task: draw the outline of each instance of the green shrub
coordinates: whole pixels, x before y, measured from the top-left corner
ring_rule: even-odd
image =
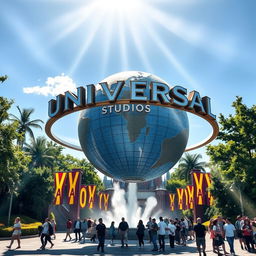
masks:
[[[10,219],[10,224],[12,225],[14,222],[15,218],[19,216],[21,220],[21,223],[23,224],[26,223],[24,224],[34,223],[38,221],[27,216],[21,215],[12,215]],[[7,221],[8,217],[6,216],[0,216],[0,224],[1,222],[0,227],[1,225],[2,224],[7,225]]]
[[[21,230],[22,234],[22,236],[33,235],[39,234],[38,233],[38,227],[42,224],[39,222],[33,222],[35,223],[26,224],[22,224]],[[13,231],[13,227],[0,227],[0,237],[11,237]]]

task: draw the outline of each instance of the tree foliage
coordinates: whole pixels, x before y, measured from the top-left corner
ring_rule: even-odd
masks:
[[[237,97],[232,105],[236,113],[227,117],[221,114],[219,119],[220,131],[218,139],[222,142],[215,146],[212,145],[207,147],[207,153],[210,157],[211,162],[218,166],[220,175],[213,174],[213,179],[214,183],[212,192],[215,197],[216,205],[224,210],[224,204],[227,208],[225,201],[228,197],[231,202],[232,200],[232,192],[230,195],[230,188],[235,187],[243,194],[244,200],[246,202],[245,207],[245,212],[249,215],[251,208],[255,209],[256,195],[256,155],[255,151],[256,147],[256,104],[249,108],[242,101],[242,97]],[[232,209],[226,213],[235,214]],[[239,205],[239,200],[236,199],[236,204]],[[239,206],[237,211],[239,211],[240,207]],[[222,195],[227,195],[227,197]]]
[[[180,179],[184,179],[187,183],[191,183],[191,176],[190,174],[191,170],[196,169],[200,170],[205,171],[206,162],[200,162],[200,159],[203,157],[199,154],[195,154],[185,153],[185,154],[180,160],[178,166],[176,170],[176,174]]]
[[[22,182],[20,189],[19,187],[19,192],[18,196],[15,201],[16,211],[20,214],[24,214],[39,220],[43,220],[48,214],[48,206],[52,201],[54,189],[53,184],[53,173],[52,169],[45,167],[38,167],[40,168],[35,168],[25,175]]]
[[[6,79],[7,81],[8,76],[6,75],[2,76],[0,76],[0,82],[3,83]]]
[[[17,124],[12,122],[8,122],[8,111],[11,106],[12,102],[0,96],[0,157],[0,197],[3,197],[3,195],[8,193],[14,189],[16,183],[20,182],[19,181],[21,171],[26,171],[30,158],[16,146],[13,142],[14,140],[19,139],[20,135],[16,132]]]
[[[42,167],[44,166],[49,167],[53,167],[54,163],[53,164],[54,156],[52,153],[54,152],[54,150],[47,142],[46,138],[42,137],[37,137],[36,139],[31,141],[31,144],[27,144],[26,142],[24,149],[31,157],[31,167]]]
[[[171,179],[167,180],[166,188],[168,192],[169,191],[171,193],[176,193],[176,189],[179,188],[185,188],[186,186],[187,185],[185,180],[179,179]]]
[[[99,190],[103,189],[103,184],[95,169],[90,163],[85,160],[81,160],[71,156],[62,154],[63,148],[55,143],[49,142],[43,137],[34,138],[32,128],[42,128],[38,123],[43,122],[39,119],[30,120],[34,109],[22,109],[18,108],[20,114],[19,118],[9,114],[8,112],[13,102],[0,96],[0,199],[0,216],[7,216],[10,193],[14,194],[13,205],[13,214],[23,214],[34,218],[41,219],[47,216],[48,212],[48,206],[52,201],[54,188],[53,183],[54,171],[69,171],[73,169],[82,169],[82,183],[87,185],[90,184],[95,184]],[[27,131],[32,139],[30,143],[25,143],[25,136]],[[16,140],[20,145],[14,144]]]
[[[22,109],[22,111],[18,105],[17,108],[19,112],[19,117],[16,116],[11,114],[11,120],[16,121],[18,124],[18,130],[17,130],[19,134],[24,135],[18,140],[18,144],[22,147],[26,140],[26,134],[28,133],[32,139],[33,140],[35,140],[34,135],[32,128],[37,128],[42,129],[41,125],[38,123],[42,123],[44,122],[40,119],[31,120],[31,116],[34,111],[34,109],[33,108],[27,109]]]
[[[96,172],[95,168],[89,162],[84,159],[81,160],[74,157],[70,155],[60,155],[57,157],[56,166],[56,170],[61,171],[69,171],[73,169],[81,169],[82,171],[82,184],[88,185],[92,184],[97,185],[97,189],[98,191],[104,189],[103,183]]]

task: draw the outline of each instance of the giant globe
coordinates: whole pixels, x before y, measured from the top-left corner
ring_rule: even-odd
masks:
[[[103,106],[95,107],[83,110],[80,115],[78,129],[79,140],[83,151],[88,160],[100,171],[108,176],[120,181],[131,182],[141,182],[150,180],[158,177],[164,174],[174,166],[180,158],[186,148],[189,132],[189,126],[187,112],[163,106],[149,105],[147,109],[145,105],[136,103],[128,105],[119,105],[107,106],[103,112]],[[144,94],[149,97],[150,92],[149,90],[151,82],[167,83],[156,76],[144,72],[130,71],[115,74],[106,78],[101,82],[107,82],[110,90],[113,91],[117,85],[117,81],[125,81],[124,86],[117,99],[130,99],[130,81],[135,80],[147,81],[147,87]],[[100,84],[96,84],[96,102],[104,101],[108,100],[101,88]]]

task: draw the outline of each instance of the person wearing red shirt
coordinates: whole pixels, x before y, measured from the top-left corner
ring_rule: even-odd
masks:
[[[71,219],[68,219],[66,225],[67,231],[66,232],[66,236],[64,240],[65,241],[67,241],[68,236],[70,239],[69,241],[72,240],[71,235],[70,235],[72,231],[72,223]]]

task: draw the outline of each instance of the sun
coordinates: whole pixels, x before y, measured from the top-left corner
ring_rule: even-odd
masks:
[[[143,10],[143,1],[141,0],[96,0],[97,6],[98,7],[97,9],[107,13],[110,14],[117,14],[133,16],[135,14]]]
[[[159,59],[163,58],[167,65],[174,69],[186,80],[187,84],[196,89],[200,89],[200,85],[195,81],[193,77],[186,69],[178,58],[173,50],[174,41],[179,40],[200,48],[210,53],[220,53],[222,57],[223,49],[219,49],[219,43],[216,44],[216,38],[211,38],[200,25],[192,23],[184,17],[180,17],[170,11],[166,12],[164,8],[165,4],[180,5],[182,1],[174,0],[76,0],[79,4],[69,10],[50,23],[49,29],[55,35],[52,40],[51,45],[53,48],[67,38],[76,38],[80,45],[74,55],[67,72],[70,77],[75,74],[81,64],[86,58],[94,44],[100,35],[105,40],[98,49],[102,52],[101,63],[99,70],[101,77],[105,77],[111,64],[111,52],[120,53],[117,60],[120,64],[120,70],[134,70],[133,58],[130,52],[138,57],[137,65],[143,65],[143,68],[153,74],[156,66],[154,61],[152,61],[151,52],[148,51],[149,47],[153,47],[159,51]],[[54,0],[57,1],[68,1],[66,0]]]

